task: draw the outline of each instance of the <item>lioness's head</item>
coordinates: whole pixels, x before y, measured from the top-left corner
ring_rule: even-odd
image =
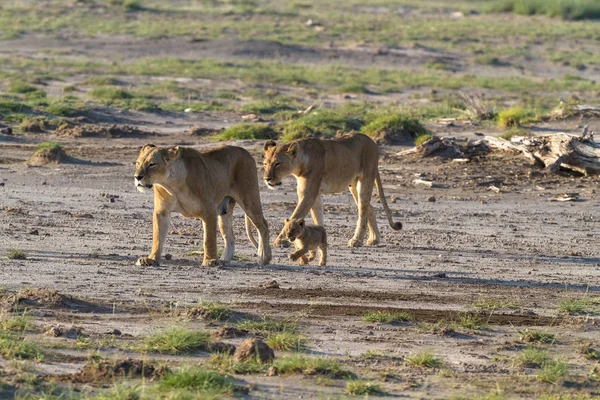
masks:
[[[270,140],[264,144],[264,179],[267,185],[271,189],[275,189],[275,187],[281,185],[282,180],[293,172],[299,149],[299,145],[295,142],[290,144],[277,146],[276,141]]]
[[[159,183],[166,178],[168,172],[167,168],[169,164],[177,155],[179,151],[179,146],[164,149],[160,149],[152,144],[147,144],[140,151],[136,164],[136,168],[134,176],[134,183],[139,192],[144,192],[146,188],[152,188],[155,183]]]
[[[305,223],[304,219],[285,219],[284,229],[284,233],[288,240],[293,241],[301,234],[305,227]]]

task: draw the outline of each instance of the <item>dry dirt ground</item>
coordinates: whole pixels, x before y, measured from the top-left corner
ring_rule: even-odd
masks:
[[[92,352],[95,356],[118,359],[130,358],[171,365],[206,363],[211,354],[200,352],[182,356],[151,355],[135,351],[135,344],[145,337],[174,326],[215,331],[245,319],[263,318],[296,322],[300,333],[308,337],[307,355],[337,360],[357,377],[379,384],[385,396],[396,398],[554,398],[592,398],[600,395],[598,361],[581,349],[600,348],[599,178],[555,175],[536,169],[518,156],[492,155],[463,164],[441,159],[399,158],[393,155],[406,147],[381,146],[380,170],[394,219],[404,223],[403,231],[393,232],[386,224],[381,204],[373,197],[383,241],[375,247],[346,248],[355,226],[356,210],[349,192],[324,198],[329,243],[328,267],[298,266],[286,259],[290,249],[274,249],[272,265],[257,265],[253,249],[243,233],[243,215],[238,207],[235,214],[236,262],[213,268],[201,268],[202,223],[174,215],[165,252],[173,256],[155,268],[135,267],[136,258],[149,254],[152,237],[152,195],[138,193],[133,185],[134,161],[143,143],[190,146],[200,150],[222,145],[213,139],[183,133],[195,124],[216,130],[240,122],[242,112],[144,113],[97,106],[87,112],[85,121],[100,125],[127,124],[145,131],[112,136],[66,137],[53,133],[9,135],[0,134],[0,262],[3,320],[26,309],[36,325],[24,335],[42,346],[46,359],[25,365],[0,358],[0,397],[11,398],[23,384],[23,370],[38,383],[57,379],[60,384],[95,393],[121,380],[96,381],[63,377],[80,371]],[[340,62],[360,66],[412,67],[441,60],[464,72],[495,75],[498,71],[472,65],[455,54],[418,48],[384,52],[362,48],[313,50],[258,41],[250,43],[231,40],[196,42],[185,39],[78,38],[25,36],[1,42],[2,56],[40,56],[40,49],[76,59],[131,58],[154,55],[232,60],[277,59],[292,63]],[[341,398],[346,396],[346,380],[314,375],[267,376],[263,374],[234,375],[248,390],[241,398]],[[295,182],[291,178],[274,192],[261,183],[261,196],[273,239],[296,205]],[[531,347],[546,349],[553,359],[564,359],[570,369],[554,384],[536,379],[542,368],[518,362],[525,349]],[[26,164],[38,142],[58,140],[72,159],[69,163],[35,166]],[[229,321],[210,321],[186,316],[186,309],[217,302],[234,311]],[[427,125],[437,135],[472,137],[483,128],[460,122]],[[364,314],[375,311],[406,311],[414,320],[395,324],[365,322]],[[389,94],[360,96],[361,101],[402,102],[424,88]],[[213,90],[242,87],[237,80],[196,80],[180,81]],[[410,356],[428,350],[441,360],[441,367],[427,368],[411,365]],[[533,132],[580,131],[580,120],[534,126]],[[72,76],[46,86],[49,96],[61,92],[65,86],[85,81],[89,76]],[[261,141],[231,141],[251,151],[262,177]],[[548,77],[566,75],[567,66],[527,65]],[[76,329],[73,336],[53,338],[43,334],[50,325]],[[522,338],[531,330],[555,335],[549,343],[530,343]],[[578,193],[578,202],[550,202],[551,197],[564,193]],[[27,259],[17,260],[4,256],[11,249],[22,249]],[[436,184],[430,189],[412,183],[420,175]],[[279,284],[279,289],[263,289],[260,284],[274,278]],[[325,105],[341,102],[339,94],[323,96]],[[128,84],[157,78],[117,77]],[[26,301],[17,307],[12,295],[21,291]],[[281,92],[302,95],[302,89],[280,88]],[[56,291],[39,295],[26,289],[45,289]],[[227,338],[223,341],[238,345],[243,338]],[[597,71],[590,69],[582,74],[594,78]],[[592,128],[600,129],[600,121],[590,121]],[[276,358],[286,357],[288,352],[276,351]],[[489,190],[491,184],[501,189],[499,193]]]

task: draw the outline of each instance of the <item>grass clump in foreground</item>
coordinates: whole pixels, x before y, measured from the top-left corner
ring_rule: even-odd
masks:
[[[281,332],[272,334],[266,339],[266,343],[274,350],[289,351],[294,351],[299,352],[304,350],[307,346],[307,340],[305,336],[304,336],[289,332]]]
[[[237,329],[250,331],[267,333],[272,332],[282,332],[295,333],[297,330],[297,326],[295,322],[288,320],[277,321],[264,318],[260,320],[248,320],[240,321],[236,326]]]
[[[559,312],[570,314],[585,314],[598,312],[598,305],[600,305],[600,298],[592,299],[594,298],[583,298],[579,299],[575,298],[566,298],[558,302]]]
[[[174,372],[168,372],[159,382],[159,390],[184,389],[202,392],[208,392],[212,394],[231,394],[235,387],[233,379],[225,375],[199,367],[190,367]]]
[[[545,364],[542,368],[536,375],[536,379],[541,382],[555,384],[562,378],[568,375],[569,371],[569,367],[567,362],[562,359],[552,360],[552,361]]]
[[[215,303],[204,303],[199,306],[189,308],[186,312],[187,316],[192,317],[200,317],[203,319],[211,321],[229,321],[233,315],[233,311],[227,308],[222,305]]]
[[[210,340],[209,335],[203,331],[193,331],[180,328],[175,327],[147,338],[141,343],[141,350],[147,352],[152,352],[174,354],[181,354],[205,350]]]
[[[507,109],[500,111],[498,115],[498,126],[502,128],[506,128],[519,127],[526,123],[530,123],[535,121],[535,114],[532,112],[521,107],[512,107]]]
[[[25,260],[26,256],[25,252],[19,249],[13,248],[14,249],[10,249],[6,254],[7,259],[17,260]]]
[[[6,359],[11,360],[11,359],[28,360],[41,361],[43,358],[43,354],[35,343],[29,341],[20,336],[16,336],[8,333],[0,333],[0,355]]]
[[[381,395],[385,394],[381,388],[382,387],[378,384],[361,380],[357,380],[355,381],[351,381],[347,383],[346,387],[346,391],[351,395]]]
[[[262,364],[258,358],[254,358],[244,361],[235,361],[231,355],[223,354],[213,354],[210,358],[208,362],[211,367],[222,373],[229,374],[253,374],[264,373],[268,365]]]
[[[39,90],[36,87],[21,81],[11,81],[8,86],[8,91],[11,93],[21,94],[25,94],[35,92]]]
[[[421,352],[412,354],[406,357],[406,362],[414,366],[429,368],[441,368],[443,364],[440,358],[439,358],[430,351],[432,350],[426,350]]]
[[[534,343],[553,343],[556,339],[555,335],[551,333],[538,330],[531,330],[525,329],[525,331],[520,333],[520,340],[527,342]]]
[[[259,124],[245,123],[232,126],[228,128],[218,135],[220,139],[227,140],[232,140],[236,139],[241,140],[262,140],[273,139],[277,137],[278,133],[274,128],[267,124]]]
[[[490,6],[490,11],[503,12],[511,12],[522,15],[546,15],[550,17],[560,17],[567,20],[595,19],[600,18],[600,3],[596,0],[497,0]]]
[[[416,119],[399,113],[390,112],[374,116],[369,123],[362,127],[361,132],[369,136],[377,141],[399,142],[406,141],[410,141],[423,135],[429,134],[428,130]]]
[[[516,361],[517,364],[528,368],[538,368],[542,367],[547,364],[552,362],[552,358],[550,356],[548,350],[540,349],[532,347],[528,347],[519,355]]]
[[[363,320],[367,322],[382,323],[392,324],[395,323],[412,321],[413,317],[409,314],[405,312],[388,312],[376,311],[374,312],[369,312],[364,315]]]
[[[30,316],[24,312],[20,315],[15,315],[7,319],[2,319],[0,322],[0,328],[4,331],[19,332],[23,332],[27,330],[31,330],[34,326],[34,324]]]
[[[273,362],[273,366],[277,374],[284,375],[292,374],[315,375],[323,375],[335,378],[350,378],[354,375],[350,372],[342,369],[338,361],[328,359],[311,357],[307,357],[300,355],[294,355],[292,356],[278,359]]]
[[[479,331],[484,329],[488,326],[485,321],[477,315],[465,313],[465,314],[460,315],[458,319],[453,322],[452,324],[455,329],[460,329],[460,328],[469,330],[474,331]]]

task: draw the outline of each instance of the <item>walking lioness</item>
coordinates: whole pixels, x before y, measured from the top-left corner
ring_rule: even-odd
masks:
[[[399,230],[403,227],[400,222],[393,222],[384,194],[378,169],[378,148],[373,140],[363,134],[353,134],[330,140],[312,138],[299,140],[283,145],[277,145],[272,139],[264,144],[264,179],[268,187],[272,189],[279,185],[284,178],[290,175],[296,176],[297,182],[298,204],[289,219],[304,218],[310,210],[315,225],[323,225],[323,208],[321,194],[339,193],[349,187],[358,208],[358,221],[354,236],[347,244],[351,247],[361,246],[368,226],[369,230],[368,245],[373,245],[379,242],[381,237],[370,201],[374,185],[377,186],[378,194],[392,229]],[[284,237],[283,230],[275,240],[274,245],[279,247]]]
[[[205,152],[179,146],[161,149],[149,143],[142,148],[137,160],[134,178],[136,186],[141,192],[150,187],[154,189],[153,236],[152,251],[148,257],[142,257],[137,260],[137,265],[158,265],[169,228],[171,211],[176,211],[187,217],[202,219],[204,231],[204,253],[203,266],[215,265],[217,261],[216,231],[218,214],[218,225],[225,242],[222,261],[230,261],[234,255],[233,210],[238,202],[246,214],[246,228],[249,239],[257,250],[260,263],[267,264],[271,259],[268,226],[262,214],[256,165],[252,156],[244,148],[228,146]],[[255,226],[259,233],[258,245],[251,232],[251,223]]]

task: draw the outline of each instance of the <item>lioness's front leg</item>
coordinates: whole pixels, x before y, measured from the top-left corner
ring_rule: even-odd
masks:
[[[212,266],[217,265],[217,240],[216,236],[217,222],[216,213],[210,213],[202,217],[203,222],[204,234],[204,256],[202,266]]]
[[[135,264],[138,266],[159,266],[160,259],[170,224],[170,216],[171,212],[163,209],[164,210],[155,210],[153,216],[153,236],[152,251],[148,257],[140,257]]]

